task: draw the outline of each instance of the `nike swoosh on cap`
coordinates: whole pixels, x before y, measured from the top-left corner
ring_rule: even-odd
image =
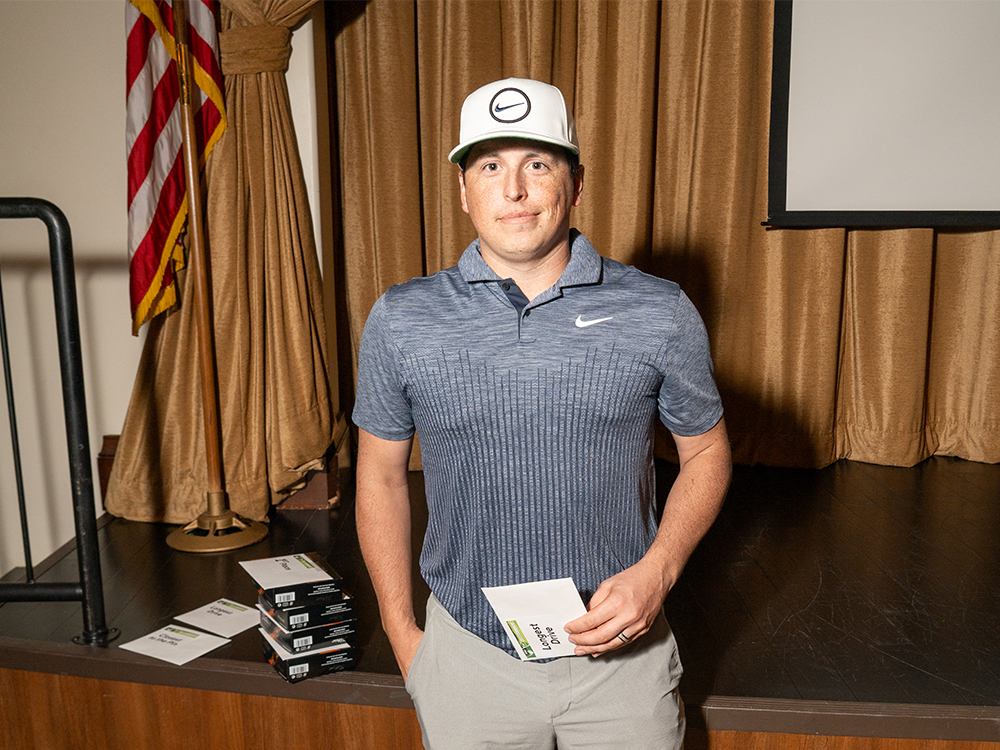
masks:
[[[582,314],[576,318],[575,323],[576,327],[580,328],[584,328],[603,322],[614,319],[612,316],[586,321],[583,319]]]
[[[501,112],[505,110],[519,106],[523,106],[526,102],[519,102],[509,105],[501,106],[497,103],[494,107],[494,112]]]

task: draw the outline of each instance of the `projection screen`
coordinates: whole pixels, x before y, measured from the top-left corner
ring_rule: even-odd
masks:
[[[891,227],[918,226],[988,228],[1000,226],[1000,0],[775,0],[769,169],[768,225],[778,227]]]

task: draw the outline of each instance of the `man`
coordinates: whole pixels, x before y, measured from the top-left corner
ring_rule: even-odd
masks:
[[[471,93],[462,107],[460,143],[449,156],[458,165],[462,206],[479,234],[454,268],[393,287],[374,306],[362,336],[355,421],[360,429],[357,511],[359,538],[379,601],[382,623],[415,704],[428,750],[482,748],[680,748],[685,724],[677,687],[681,671],[674,640],[661,612],[665,598],[722,504],[732,466],[703,323],[677,285],[600,256],[583,236],[570,228],[570,209],[580,203],[584,180],[573,120],[559,89],[536,81],[507,78]],[[538,663],[520,661],[481,588],[572,577],[589,611],[564,626],[577,655]],[[410,526],[407,467],[414,430],[420,434],[429,519],[419,565],[431,591],[424,632],[416,624],[412,600]],[[656,529],[652,447],[655,416],[669,428],[677,444],[681,467]]]

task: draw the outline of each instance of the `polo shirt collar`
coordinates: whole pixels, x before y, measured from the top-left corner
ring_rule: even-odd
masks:
[[[600,283],[601,279],[603,264],[602,258],[586,237],[576,229],[571,229],[570,235],[571,251],[571,259],[556,285],[560,288]]]
[[[599,283],[601,279],[602,259],[587,238],[575,228],[570,230],[571,259],[555,286],[560,289],[567,287]],[[458,268],[464,280],[469,283],[488,281],[497,281],[502,279],[488,265],[481,256],[478,237],[466,249],[458,261]]]
[[[482,257],[480,251],[479,239],[477,238],[464,251],[458,262],[458,268],[464,280],[469,283],[498,280],[502,279],[488,265]]]

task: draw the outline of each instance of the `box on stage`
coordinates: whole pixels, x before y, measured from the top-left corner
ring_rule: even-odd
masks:
[[[355,649],[345,640],[338,640],[329,645],[297,653],[291,653],[280,644],[270,638],[265,630],[261,629],[264,654],[268,661],[285,680],[294,682],[328,673],[352,669],[355,662]]]
[[[340,600],[326,603],[318,602],[303,606],[287,608],[278,608],[263,595],[258,596],[258,604],[261,609],[282,628],[287,631],[293,631],[351,619],[355,618],[354,599],[346,592],[342,592]]]
[[[355,651],[353,645],[357,627],[353,597],[343,589],[343,581],[317,553],[298,553],[279,557],[248,561],[239,563],[258,586],[259,631],[262,635],[264,656],[286,681],[295,682],[330,672],[354,669]]]
[[[240,562],[240,564],[251,577],[257,586],[259,596],[263,597],[276,609],[296,607],[315,602],[334,602],[343,598],[343,582],[340,576],[330,568],[317,553],[311,552]]]
[[[270,638],[278,643],[290,652],[295,653],[330,645],[337,640],[345,640],[353,644],[356,634],[356,619],[352,618],[336,622],[324,624],[314,627],[289,631],[283,628],[273,619],[268,615],[266,610],[258,605],[260,612],[260,627]]]

